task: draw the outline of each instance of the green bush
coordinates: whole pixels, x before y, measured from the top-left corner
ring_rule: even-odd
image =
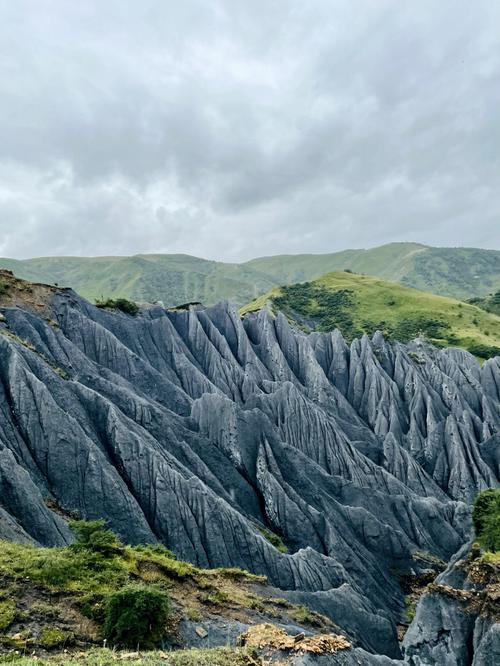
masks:
[[[162,590],[153,586],[130,585],[109,595],[105,610],[105,617],[103,631],[105,638],[112,644],[132,648],[151,648],[156,646],[165,634],[165,626],[171,612],[170,600],[168,595]]]
[[[468,346],[468,351],[472,354],[478,357],[486,359],[495,357],[496,356],[500,356],[500,348],[495,346],[491,346],[482,344],[473,344]]]
[[[95,301],[95,305],[99,308],[105,308],[118,309],[123,312],[132,316],[134,316],[139,312],[139,308],[135,302],[123,298],[113,299],[107,298],[109,299],[99,299]]]
[[[276,548],[279,552],[284,553],[288,553],[288,549],[283,541],[280,536],[268,529],[259,526],[259,530],[263,537]]]
[[[475,499],[472,516],[473,523],[477,538],[483,548],[492,551],[500,551],[500,488],[488,489],[479,494]]]
[[[416,315],[412,317],[400,320],[393,328],[390,333],[392,338],[402,342],[407,342],[419,336],[423,335],[429,338],[445,338],[447,334],[447,329],[449,329],[449,324],[444,321],[432,317],[428,317],[421,315]]]
[[[123,553],[124,549],[123,545],[115,534],[111,531],[105,528],[105,520],[97,520],[91,521],[79,520],[77,521],[72,521],[68,524],[75,536],[75,541],[72,545],[73,550],[80,550],[84,549],[102,554],[108,556]]]

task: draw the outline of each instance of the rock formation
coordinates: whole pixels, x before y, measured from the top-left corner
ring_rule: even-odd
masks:
[[[470,538],[470,503],[479,490],[499,484],[500,359],[491,359],[482,368],[468,352],[432,348],[419,340],[407,345],[385,341],[381,334],[356,340],[349,347],[339,333],[306,335],[291,328],[286,319],[263,310],[241,319],[228,303],[171,312],[158,306],[143,310],[135,317],[94,307],[71,291],[13,281],[0,316],[0,537],[56,545],[70,541],[67,517],[106,518],[111,528],[129,543],[160,541],[182,558],[204,567],[235,566],[266,576],[281,595],[330,616],[362,650],[401,659],[395,626],[404,615],[404,598],[398,574],[419,571],[418,551],[447,560]],[[278,534],[288,551],[271,544],[264,530]]]

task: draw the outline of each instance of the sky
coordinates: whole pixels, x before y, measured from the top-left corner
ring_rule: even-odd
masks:
[[[228,261],[242,261],[257,256],[282,253],[327,252],[400,241],[500,249],[500,51],[498,41],[500,3],[489,0],[299,0],[117,0],[74,2],[63,0],[0,0],[0,256],[22,258],[51,255],[118,255],[142,253],[183,253]]]

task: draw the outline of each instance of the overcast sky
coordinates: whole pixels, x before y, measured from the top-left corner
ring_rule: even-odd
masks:
[[[23,257],[65,254],[86,255],[182,252],[210,258],[239,261],[266,254],[333,251],[349,247],[368,247],[392,241],[412,240],[432,244],[500,248],[500,3],[490,0],[299,0],[84,0],[0,0],[0,256]]]

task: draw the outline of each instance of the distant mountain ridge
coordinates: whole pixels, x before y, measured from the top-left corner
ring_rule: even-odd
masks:
[[[500,251],[469,248],[437,248],[415,243],[393,243],[370,249],[348,250],[327,254],[278,255],[258,258],[242,263],[217,262],[182,254],[137,255],[129,257],[48,257],[22,260],[0,258],[0,268],[10,269],[18,276],[24,279],[70,286],[87,299],[92,300],[102,297],[116,298],[120,297],[147,302],[162,301],[167,307],[186,302],[197,301],[210,305],[226,298],[241,306],[277,286],[316,279],[329,272],[347,269],[377,277],[441,295],[462,299],[484,296],[500,288]]]

